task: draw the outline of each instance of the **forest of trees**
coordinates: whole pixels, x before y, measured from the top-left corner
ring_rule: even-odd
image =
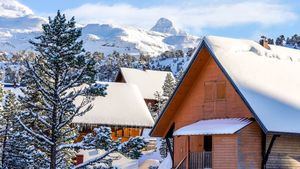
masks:
[[[270,44],[281,46],[284,46],[293,48],[298,49],[300,48],[300,36],[296,34],[293,35],[289,37],[284,36],[286,35],[281,35],[276,38],[275,39],[275,40],[271,38],[267,38],[266,36],[261,36],[261,39],[268,40],[266,41]]]
[[[106,86],[95,83],[97,74],[96,63],[98,58],[84,50],[82,46],[83,42],[77,39],[81,36],[81,29],[75,27],[75,22],[74,18],[67,20],[65,16],[58,11],[57,15],[53,19],[49,17],[49,23],[43,25],[43,33],[30,42],[35,50],[34,57],[26,58],[18,58],[25,70],[6,68],[5,72],[7,82],[11,82],[22,81],[26,87],[21,90],[23,94],[18,97],[12,92],[4,93],[0,87],[0,98],[6,100],[0,113],[1,118],[1,130],[0,134],[2,146],[1,157],[1,168],[36,168],[48,168],[52,169],[61,168],[84,168],[100,163],[102,168],[111,168],[111,161],[108,155],[113,152],[118,152],[126,157],[135,159],[140,157],[142,150],[148,143],[140,137],[131,138],[126,142],[122,143],[118,140],[111,139],[111,130],[107,127],[96,128],[93,132],[85,136],[81,142],[74,142],[78,136],[77,127],[71,125],[73,118],[83,114],[93,108],[90,103],[94,97],[104,97],[106,94]],[[74,162],[75,152],[80,149],[101,149],[105,151],[104,155],[88,161],[78,166],[74,166]],[[80,104],[75,104],[74,100],[80,97],[82,100]]]

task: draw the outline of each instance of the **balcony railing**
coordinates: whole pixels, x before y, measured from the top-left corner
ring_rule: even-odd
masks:
[[[212,153],[210,152],[191,152],[181,161],[175,169],[211,169],[212,167]]]

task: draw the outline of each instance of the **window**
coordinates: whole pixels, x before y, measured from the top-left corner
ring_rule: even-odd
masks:
[[[210,81],[208,82],[204,82],[204,101],[206,102],[210,102],[218,100],[225,100],[226,96],[226,85],[225,81]]]
[[[124,137],[130,137],[131,128],[124,128]]]
[[[213,90],[214,83],[212,82],[205,82],[204,85],[204,90],[205,90],[204,94],[204,98],[205,102],[213,101],[214,99],[214,88]]]
[[[216,95],[217,100],[224,100],[226,95],[226,87],[225,82],[217,82],[216,85],[217,90],[215,91],[217,92]]]
[[[118,130],[117,128],[116,134],[117,132],[116,136],[119,137],[123,137],[123,130],[124,129],[120,128]]]
[[[212,136],[210,135],[205,135],[204,138],[204,151],[212,151]]]

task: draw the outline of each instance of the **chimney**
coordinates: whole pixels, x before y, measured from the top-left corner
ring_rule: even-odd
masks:
[[[266,37],[265,36],[261,36],[261,38],[259,42],[260,45],[269,50],[271,49],[268,43],[268,41]]]

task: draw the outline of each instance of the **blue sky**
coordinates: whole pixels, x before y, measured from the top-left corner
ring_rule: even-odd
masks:
[[[18,0],[35,12],[35,14],[43,16],[54,15],[59,8],[69,16],[75,15],[78,22],[82,24],[95,23],[108,23],[133,26],[149,29],[154,25],[155,21],[161,17],[165,17],[170,19],[174,22],[175,26],[192,34],[199,35],[215,35],[232,37],[256,39],[261,35],[266,35],[270,37],[275,37],[281,34],[290,35],[297,33],[299,34],[300,22],[300,1],[296,0],[223,0],[140,0],[48,0]]]

